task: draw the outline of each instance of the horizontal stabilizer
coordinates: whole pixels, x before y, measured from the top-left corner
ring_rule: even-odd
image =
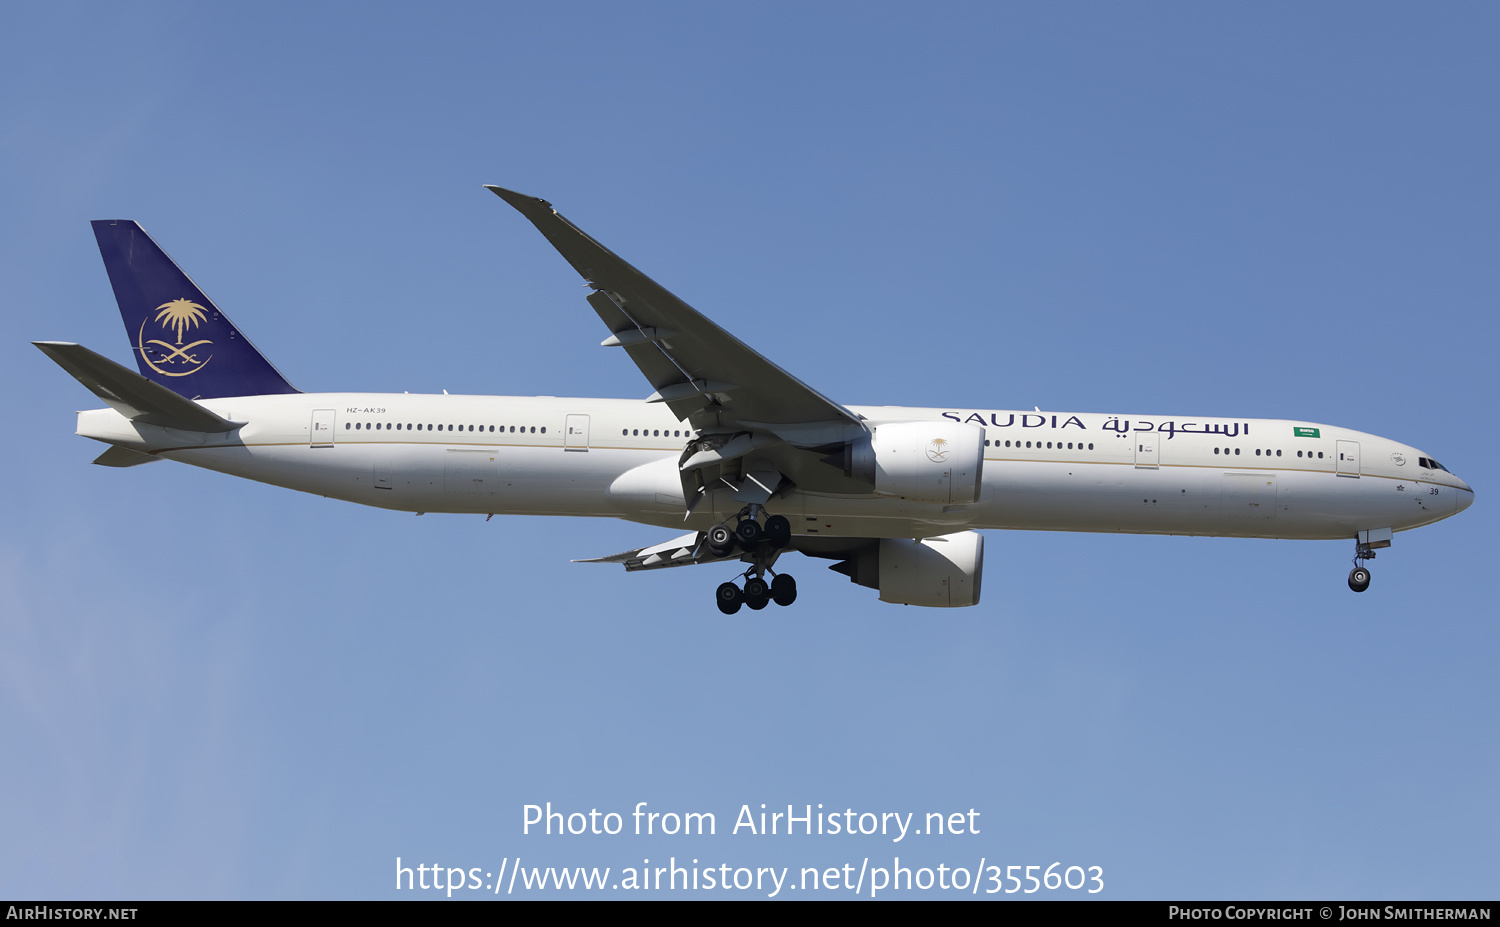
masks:
[[[92,462],[97,465],[119,468],[131,467],[158,461],[164,458],[118,446],[112,446]]]
[[[41,350],[104,402],[131,420],[191,432],[214,433],[229,432],[245,423],[227,420],[185,397],[78,344],[61,342],[32,342]]]

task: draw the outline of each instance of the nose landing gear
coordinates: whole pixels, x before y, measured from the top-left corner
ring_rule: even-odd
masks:
[[[1353,561],[1355,565],[1348,577],[1348,585],[1351,590],[1357,593],[1367,591],[1371,581],[1371,572],[1364,564],[1365,560],[1376,558],[1376,550],[1369,544],[1356,541],[1356,553]]]

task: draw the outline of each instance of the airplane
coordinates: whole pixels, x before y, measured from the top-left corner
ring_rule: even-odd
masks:
[[[1471,506],[1474,490],[1425,451],[1381,437],[1319,423],[1202,416],[844,405],[822,394],[747,346],[579,229],[539,198],[487,185],[538,229],[590,287],[586,300],[609,331],[601,345],[625,351],[654,390],[645,400],[302,392],[293,387],[135,221],[106,219],[91,223],[132,346],[138,373],[73,342],[33,342],[108,406],[78,413],[77,434],[110,445],[93,463],[117,468],[170,460],[326,497],[406,512],[612,517],[688,533],[660,543],[583,561],[621,564],[628,572],[727,561],[743,571],[714,592],[722,613],[794,603],[797,582],[774,568],[789,551],[824,560],[887,603],[935,607],[973,606],[980,601],[984,546],[980,530],[995,529],[1351,540],[1356,544],[1348,587],[1363,593],[1372,580],[1366,563],[1399,532],[1440,521]]]

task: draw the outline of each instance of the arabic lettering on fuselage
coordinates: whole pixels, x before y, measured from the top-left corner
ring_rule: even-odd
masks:
[[[1227,438],[1248,436],[1250,429],[1249,422],[1209,423],[1187,422],[1179,423],[1174,420],[1156,421],[1141,419],[1124,419],[1117,416],[1109,416],[1098,426],[1101,430],[1117,432],[1122,435],[1133,432],[1150,432],[1165,433],[1170,441],[1177,433],[1190,434],[1219,435]],[[1071,426],[1087,431],[1089,427],[1077,415],[1069,415],[1059,422],[1061,415],[1041,412],[1027,413],[972,412],[965,418],[961,412],[942,412],[943,417],[959,423],[974,424],[984,427],[1050,428],[1060,430]]]

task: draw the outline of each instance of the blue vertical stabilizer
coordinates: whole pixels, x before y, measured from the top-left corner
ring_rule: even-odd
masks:
[[[92,225],[141,375],[189,399],[292,393],[298,392],[145,232],[136,222],[128,220],[95,220]]]

